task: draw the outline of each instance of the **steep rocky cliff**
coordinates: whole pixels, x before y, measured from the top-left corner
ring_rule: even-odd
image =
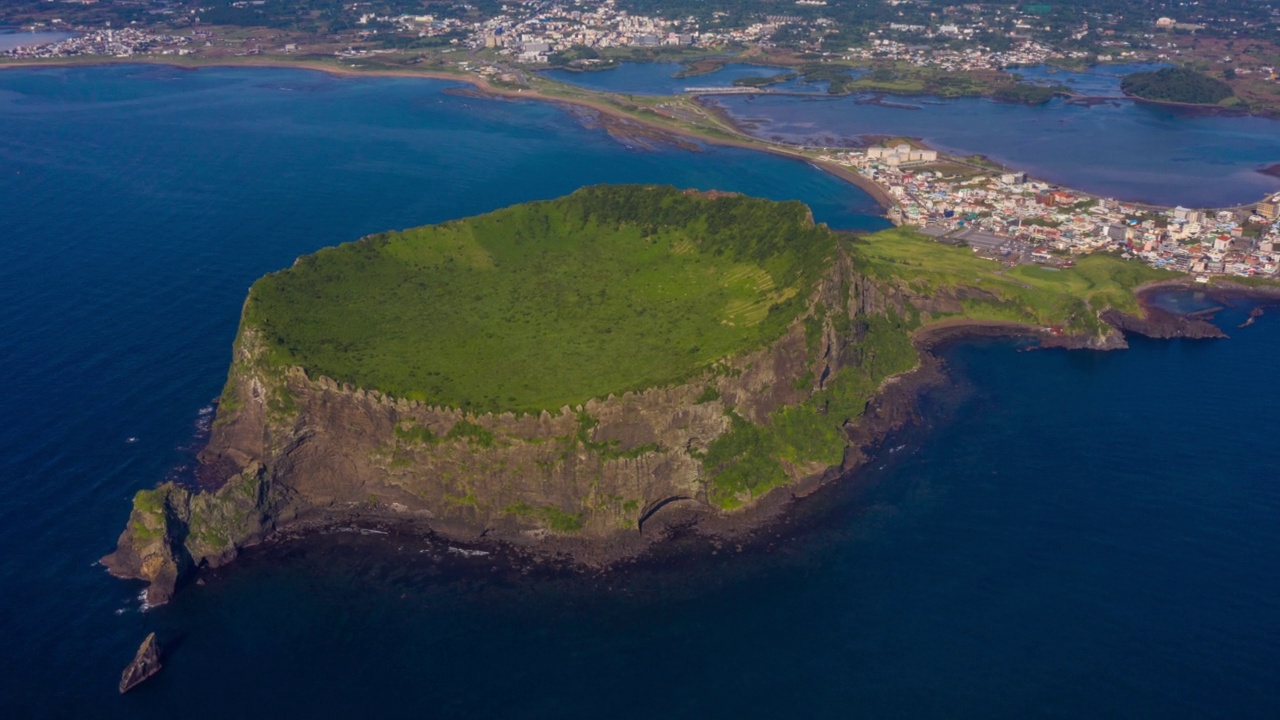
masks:
[[[181,578],[198,565],[220,566],[276,528],[298,519],[336,511],[419,520],[436,532],[460,539],[484,537],[526,543],[566,537],[596,540],[638,532],[642,519],[671,506],[720,513],[711,497],[705,455],[710,444],[730,430],[733,415],[752,423],[764,423],[780,408],[801,402],[841,369],[841,349],[851,344],[861,306],[850,299],[851,263],[843,251],[812,297],[809,310],[769,347],[724,360],[687,383],[599,398],[554,412],[478,414],[393,397],[306,374],[300,367],[277,372],[262,361],[262,341],[252,328],[243,328],[235,344],[233,365],[208,444],[199,457],[210,489],[199,493],[173,483],[139,493],[117,551],[103,560],[114,574],[149,581],[148,603],[165,602]],[[809,462],[786,467],[793,481],[823,473],[828,465]],[[754,499],[749,489],[733,504],[749,505]]]

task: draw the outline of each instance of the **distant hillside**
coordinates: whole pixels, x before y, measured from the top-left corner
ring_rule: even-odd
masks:
[[[1187,68],[1166,68],[1157,71],[1135,73],[1127,76],[1122,80],[1121,88],[1128,95],[1151,100],[1195,104],[1216,104],[1233,96],[1233,91],[1227,83]]]

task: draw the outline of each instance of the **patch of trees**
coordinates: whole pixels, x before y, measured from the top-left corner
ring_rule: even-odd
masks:
[[[549,59],[552,66],[566,66],[579,61],[588,60],[598,60],[600,56],[599,52],[592,48],[582,45],[574,45],[563,50],[553,54]]]
[[[844,94],[851,91],[855,78],[846,67],[815,63],[802,66],[800,73],[804,81],[810,83],[829,82],[829,94]]]
[[[1045,103],[1057,96],[1066,96],[1070,94],[1069,89],[1061,85],[1044,86],[1025,83],[1012,83],[997,87],[992,93],[992,98],[999,101],[1037,105]]]
[[[1157,71],[1135,73],[1127,76],[1122,80],[1121,87],[1126,94],[1140,98],[1161,101],[1195,104],[1216,104],[1232,96],[1233,92],[1230,86],[1224,82],[1188,68],[1166,68]]]
[[[761,88],[789,81],[797,77],[797,73],[783,73],[778,75],[768,76],[752,76],[737,78],[732,81],[732,85],[742,87],[750,87]]]

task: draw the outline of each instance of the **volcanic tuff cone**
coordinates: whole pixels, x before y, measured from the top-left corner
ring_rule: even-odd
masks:
[[[326,248],[258,281],[249,292],[210,442],[202,454],[203,478],[217,490],[198,492],[170,483],[136,495],[130,521],[107,565],[115,574],[149,581],[148,600],[162,602],[193,567],[226,563],[243,547],[294,521],[376,516],[414,521],[455,539],[497,539],[597,559],[625,550],[670,518],[738,515],[774,489],[834,477],[861,457],[857,447],[874,434],[853,428],[885,380],[918,366],[912,332],[937,320],[1019,322],[1031,329],[1055,324],[1082,346],[1114,346],[1124,341],[1098,314],[1108,308],[1137,311],[1129,289],[1154,272],[1107,258],[1083,259],[1077,268],[1054,274],[1015,270],[896,231],[857,240],[815,224],[804,205],[648,186],[596,186],[562,198]],[[876,411],[877,423],[901,422],[903,414]]]

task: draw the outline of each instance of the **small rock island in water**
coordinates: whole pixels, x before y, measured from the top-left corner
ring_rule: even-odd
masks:
[[[672,523],[741,527],[857,466],[865,448],[909,416],[913,384],[937,370],[927,348],[930,338],[976,325],[1040,337],[1043,345],[1108,348],[1125,345],[1118,328],[1153,333],[1133,288],[1176,275],[1104,255],[1087,256],[1071,268],[1008,267],[897,229],[862,237],[830,231],[801,204],[653,186],[594,186],[557,200],[530,203],[444,224],[377,235],[315,253],[258,281],[249,292],[210,440],[202,455],[202,490],[170,482],[138,494],[116,551],[103,560],[115,575],[148,581],[147,602],[163,603],[196,567],[220,565],[280,529],[365,518],[398,519],[454,540],[509,543],[601,564],[636,553]],[[1214,326],[1171,326],[1163,317],[1154,334],[1206,333]]]

